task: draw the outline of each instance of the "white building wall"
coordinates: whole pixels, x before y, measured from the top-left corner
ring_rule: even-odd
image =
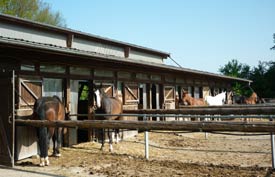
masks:
[[[150,54],[137,51],[133,50],[131,50],[129,57],[129,59],[138,60],[149,62],[158,63],[163,63],[163,59],[159,56]]]
[[[62,47],[67,47],[67,35],[65,32],[64,34],[52,31],[42,30],[38,28],[19,25],[7,23],[4,21],[0,21],[0,36],[19,39],[23,39],[23,40],[36,42],[38,43],[49,44]],[[124,47],[118,46],[116,45],[106,44],[102,42],[94,41],[91,39],[85,39],[74,36],[72,44],[72,48],[87,51],[93,52],[101,54],[114,56],[122,58],[125,58],[124,53]],[[131,47],[128,59],[143,61],[155,63],[163,63],[163,58],[160,56],[143,52],[137,51]]]
[[[75,48],[81,50],[94,52],[107,55],[111,55],[119,57],[124,57],[124,50],[122,47],[118,47],[113,45],[109,45],[97,42],[87,40],[78,38],[74,38],[72,46],[72,48]]]
[[[0,22],[0,36],[12,38],[21,39],[40,43],[56,45],[57,46],[66,47],[66,36],[61,34],[54,33],[40,30],[29,28],[24,27],[16,25],[10,24],[6,24],[2,22]]]

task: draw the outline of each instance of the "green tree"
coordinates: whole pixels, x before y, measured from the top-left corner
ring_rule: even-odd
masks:
[[[245,64],[239,63],[238,60],[234,59],[233,59],[230,61],[222,67],[219,68],[219,72],[227,76],[243,78],[248,79],[250,78],[250,66]],[[235,93],[239,95],[243,95],[250,96],[251,92],[251,90],[246,88],[248,87],[245,85],[243,85],[237,82],[235,82],[232,87],[232,88]]]
[[[234,59],[233,59],[227,63],[224,67],[220,67],[219,70],[222,74],[233,77],[245,78],[248,79],[250,75],[250,66],[245,64],[239,63],[238,60]]]
[[[271,98],[275,98],[275,85],[274,81],[275,73],[275,62],[273,61],[269,61],[271,62],[259,62],[258,67],[255,67],[252,72],[251,78],[253,81],[253,87],[260,97]]]
[[[273,36],[274,44],[275,42],[275,34],[274,32]],[[273,50],[275,50],[275,45],[272,47],[270,48]]]
[[[268,67],[266,62],[260,62],[259,60],[258,66],[253,68],[252,70],[250,79],[254,81],[253,82],[252,85],[255,90],[260,97],[264,97],[264,93],[266,89],[267,82],[268,82],[265,76],[265,75],[267,71],[267,67]]]
[[[41,0],[0,0],[0,13],[6,14],[31,20],[49,24],[51,25],[65,27],[66,25],[65,21],[60,12],[53,12],[51,9],[49,4],[44,2]]]
[[[275,76],[275,63],[274,61],[266,62],[261,62],[260,60],[258,64],[255,68],[254,66],[251,70],[248,65],[239,63],[237,60],[230,60],[225,66],[220,68],[219,71],[223,74],[228,76],[245,78],[253,81],[251,86],[253,89],[260,97],[265,98],[275,98],[275,82],[273,81]],[[237,82],[233,84],[232,88],[235,93],[241,95],[250,96],[252,92],[252,91],[247,85],[243,85]]]
[[[274,80],[275,74],[275,63],[274,61],[270,61],[268,64],[269,68],[266,73],[266,75],[265,73],[266,79],[268,83],[267,88],[268,86],[268,89],[266,95],[263,95],[270,98],[275,98],[275,84]]]

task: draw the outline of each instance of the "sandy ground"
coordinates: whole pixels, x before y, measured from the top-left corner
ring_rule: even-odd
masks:
[[[108,145],[106,144],[105,149],[100,151],[100,144],[95,142],[83,143],[70,148],[62,148],[62,155],[60,158],[50,157],[50,166],[44,167],[38,167],[39,160],[35,157],[16,162],[15,170],[25,170],[31,173],[53,176],[125,176],[170,176],[200,176],[204,177],[213,176],[238,176],[242,177],[247,176],[267,176],[271,166],[271,148],[269,135],[259,136],[237,136],[214,134],[208,134],[207,140],[204,133],[161,133],[149,132],[150,143],[149,160],[144,159],[144,133],[140,133],[136,137],[130,138],[114,145],[114,153],[108,152]]]

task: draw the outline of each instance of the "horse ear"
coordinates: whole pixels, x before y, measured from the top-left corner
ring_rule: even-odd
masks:
[[[105,92],[104,88],[101,87],[100,90],[101,93],[104,94],[105,94]]]
[[[97,89],[97,87],[95,83],[93,83],[93,91],[95,92]]]

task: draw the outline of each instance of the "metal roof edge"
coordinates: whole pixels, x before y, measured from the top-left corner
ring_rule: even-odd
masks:
[[[193,69],[186,68],[182,67],[173,66],[169,65],[163,65],[167,67],[165,68],[170,67],[172,69],[180,71],[189,72],[191,73],[205,75],[215,77],[223,78],[225,79],[236,80],[244,82],[252,82],[254,81],[242,78],[233,77],[219,74],[209,72],[205,71],[201,71]]]

